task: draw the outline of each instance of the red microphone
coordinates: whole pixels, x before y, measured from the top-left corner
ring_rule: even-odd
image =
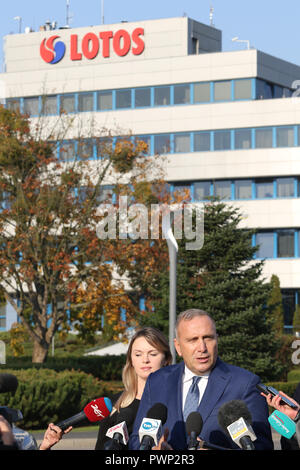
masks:
[[[62,432],[70,426],[74,427],[76,425],[83,423],[87,421],[92,423],[100,421],[109,415],[112,409],[112,404],[110,399],[106,397],[102,397],[93,400],[85,406],[84,410],[77,414],[58,423],[57,426],[61,428]]]

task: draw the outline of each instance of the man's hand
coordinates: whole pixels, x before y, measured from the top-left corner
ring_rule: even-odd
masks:
[[[170,429],[166,428],[163,433],[162,437],[161,437],[157,446],[152,447],[152,450],[173,450],[171,446],[169,445],[167,441],[169,434],[169,430]]]
[[[72,430],[72,426],[68,427],[65,431],[63,431],[57,426],[52,423],[50,423],[44,435],[43,441],[42,442],[39,448],[41,450],[47,450],[49,449],[62,439],[63,435],[70,432]]]

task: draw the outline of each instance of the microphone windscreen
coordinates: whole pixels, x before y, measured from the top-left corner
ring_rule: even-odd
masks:
[[[250,413],[245,403],[241,400],[233,400],[226,403],[220,407],[218,414],[218,420],[220,427],[227,432],[227,427],[231,424],[238,420],[239,418],[243,418],[248,424],[252,424],[252,418]]]
[[[109,415],[112,409],[112,404],[109,398],[105,397],[101,397],[94,400],[89,403],[86,406],[83,410],[87,418],[90,422],[95,422],[99,421],[103,419]]]
[[[188,416],[186,422],[186,431],[189,436],[192,432],[195,432],[197,436],[198,435],[199,435],[202,429],[203,425],[203,421],[202,417],[199,412],[194,411],[196,412],[191,412]]]
[[[167,418],[167,407],[161,403],[157,403],[151,407],[148,412],[146,417],[152,419],[157,419],[161,421],[163,425],[166,422]]]
[[[18,380],[16,376],[12,374],[6,373],[0,373],[0,393],[15,392],[18,386]]]

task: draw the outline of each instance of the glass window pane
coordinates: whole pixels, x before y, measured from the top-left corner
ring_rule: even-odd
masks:
[[[273,258],[274,256],[274,236],[272,232],[262,232],[256,234],[256,245],[258,246],[258,250],[255,255],[259,258]]]
[[[210,133],[208,132],[202,132],[204,133],[200,133],[194,134],[194,151],[210,151]]]
[[[189,85],[183,84],[185,85],[174,85],[174,104],[189,104],[190,102],[190,85],[188,84]]]
[[[243,80],[236,80],[234,83],[234,96],[235,100],[244,99],[251,99],[252,93],[252,84],[251,79],[247,79]]]
[[[78,111],[80,112],[84,112],[93,111],[94,107],[94,100],[93,93],[79,93],[78,98]]]
[[[175,134],[174,137],[174,151],[175,153],[180,152],[190,152],[190,134]]]
[[[154,153],[156,154],[160,154],[169,153],[170,151],[170,135],[168,134],[163,134],[165,135],[160,135],[154,136]]]
[[[235,130],[234,134],[235,136],[235,149],[247,149],[251,148],[251,130],[249,129],[238,129],[240,130]]]
[[[104,91],[102,92],[98,92],[97,95],[97,109],[101,111],[102,110],[111,110],[112,108],[112,91]]]
[[[97,201],[99,204],[102,203],[110,203],[112,202],[113,194],[113,186],[111,185],[101,185],[99,188],[99,193],[97,197]]]
[[[60,159],[63,161],[69,161],[74,159],[75,155],[75,142],[73,141],[66,141],[68,142],[64,142],[60,147]]]
[[[173,186],[173,194],[182,198],[186,199],[190,199],[190,184],[179,183],[175,183]]]
[[[272,146],[272,129],[256,129],[255,132],[255,147],[258,148],[271,148]]]
[[[229,150],[230,148],[230,131],[215,131],[214,134],[214,150]]]
[[[294,145],[294,131],[293,127],[284,127],[282,128],[277,128],[276,131],[276,146],[279,147],[293,147]]]
[[[168,86],[164,87],[159,87],[155,88],[154,93],[154,104],[157,106],[169,105],[170,103],[170,87]]]
[[[196,103],[205,102],[209,102],[210,100],[210,83],[195,83],[194,86],[194,102]]]
[[[277,197],[294,197],[294,178],[278,178],[277,181]]]
[[[266,180],[262,181],[257,181],[256,184],[256,198],[272,198],[274,194],[274,191],[273,180]]]
[[[214,100],[217,101],[230,101],[231,99],[231,82],[229,81],[221,81],[219,82],[215,82],[214,85]]]
[[[28,97],[24,98],[24,113],[32,116],[36,116],[39,115],[39,97]]]
[[[235,183],[235,198],[238,199],[250,199],[252,196],[252,181],[250,180],[236,180]]]
[[[78,151],[78,156],[82,159],[92,159],[94,155],[94,143],[92,139],[84,139],[78,142],[78,148],[77,153]]]
[[[280,257],[293,257],[294,255],[294,231],[292,230],[279,230],[277,233],[277,256]]]
[[[131,90],[117,90],[116,93],[116,108],[118,109],[131,108]]]
[[[12,111],[20,111],[20,99],[18,98],[8,98],[10,99],[6,99],[6,105],[7,109],[8,109]]]
[[[75,112],[75,95],[73,94],[69,94],[71,95],[62,95],[60,98],[60,112],[71,113]]]
[[[46,96],[42,97],[42,110],[43,114],[48,115],[53,115],[57,114],[57,96],[55,95],[51,96]]]
[[[221,199],[231,199],[231,182],[229,181],[217,181],[215,182],[214,183],[214,194],[215,196],[220,198]]]
[[[140,141],[144,142],[147,146],[147,149],[145,149],[145,155],[150,155],[151,151],[151,137],[148,135],[140,135],[142,136],[137,136],[135,137],[135,141]]]
[[[198,182],[194,183],[194,200],[199,201],[203,200],[208,197],[210,196],[210,187],[211,185],[209,181],[204,181],[202,182]]]
[[[105,136],[96,139],[97,154],[97,158],[106,158],[111,154],[112,150],[112,145],[113,141],[111,137],[107,137]]]
[[[135,107],[147,107],[151,105],[151,89],[149,88],[143,88],[141,89],[135,89]]]

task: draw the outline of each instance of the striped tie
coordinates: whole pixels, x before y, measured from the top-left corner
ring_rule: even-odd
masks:
[[[185,402],[183,414],[185,423],[187,418],[190,413],[197,410],[199,403],[199,392],[198,383],[201,377],[197,376],[193,376],[193,381],[189,389]]]

